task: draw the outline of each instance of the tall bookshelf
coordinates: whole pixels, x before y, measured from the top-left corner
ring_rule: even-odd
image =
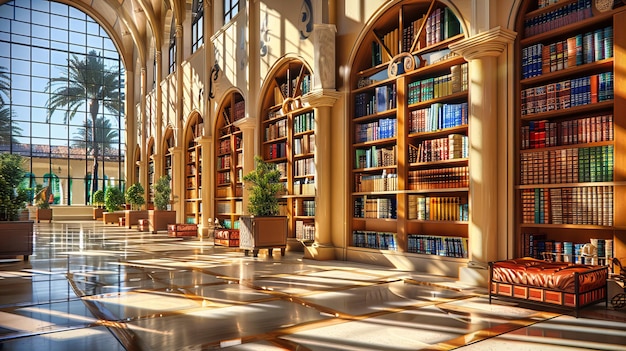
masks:
[[[225,229],[239,229],[239,216],[244,212],[242,207],[243,201],[243,165],[242,132],[232,123],[245,116],[245,102],[240,93],[232,93],[225,100],[219,111],[216,127],[216,134],[218,138],[216,145],[215,210],[215,217]],[[223,243],[229,245],[235,241],[224,240],[226,241],[215,241],[218,245]]]
[[[281,214],[289,216],[288,237],[293,240],[314,241],[315,224],[316,168],[314,159],[315,155],[315,112],[313,107],[303,105],[300,97],[310,91],[312,76],[306,65],[299,60],[293,59],[283,64],[276,72],[267,88],[263,104],[263,112],[259,138],[262,139],[261,156],[264,160],[276,164],[282,175],[281,179],[285,185],[286,192],[281,199]]]
[[[155,173],[154,146],[154,142],[151,140],[149,144],[148,151],[148,185],[146,190],[148,193],[148,198],[147,205],[149,209],[153,208],[154,202],[154,193],[153,186],[155,182]]]
[[[516,237],[516,256],[531,256],[547,259],[596,264],[609,263],[612,257],[626,257],[624,206],[618,201],[626,196],[624,164],[626,156],[626,146],[616,141],[625,138],[626,118],[620,113],[626,105],[626,88],[623,84],[626,78],[626,7],[599,9],[594,1],[576,0],[553,2],[533,0],[522,3],[517,26],[520,37],[517,44],[518,79],[517,140],[517,194],[518,214]],[[582,257],[582,246],[591,242],[598,248],[597,257]]]
[[[350,152],[352,220],[348,240],[351,251],[375,253],[400,253],[416,259],[435,259],[452,262],[451,266],[467,262],[469,177],[468,172],[468,122],[467,63],[449,50],[448,46],[464,38],[460,23],[451,10],[438,1],[408,1],[393,7],[384,13],[375,23],[360,45],[351,80]]]
[[[203,122],[201,116],[196,116],[194,120],[189,124],[189,129],[186,134],[185,171],[185,222],[191,224],[201,224],[203,211],[202,192],[202,148],[198,140],[203,136]]]

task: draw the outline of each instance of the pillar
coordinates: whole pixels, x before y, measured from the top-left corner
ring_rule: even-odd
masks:
[[[469,157],[470,185],[469,206],[470,214],[468,227],[469,257],[468,270],[462,269],[459,275],[461,279],[479,285],[486,285],[488,262],[496,259],[499,235],[498,230],[498,216],[494,215],[498,210],[498,161],[497,126],[500,120],[506,122],[506,115],[499,118],[497,112],[499,98],[506,100],[506,97],[498,97],[498,57],[514,40],[517,33],[497,27],[449,45],[451,50],[461,55],[468,61],[469,100]]]
[[[242,131],[243,168],[243,174],[245,175],[252,171],[255,167],[254,161],[254,157],[257,153],[256,146],[257,145],[256,140],[258,121],[256,118],[246,117],[232,123]],[[243,210],[243,214],[248,214],[248,191],[244,184],[243,193],[243,200],[242,204]]]

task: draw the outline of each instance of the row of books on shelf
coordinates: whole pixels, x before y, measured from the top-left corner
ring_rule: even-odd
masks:
[[[413,253],[442,256],[447,257],[464,258],[468,258],[468,239],[462,237],[442,236],[415,234],[409,234],[407,237],[407,251]]]
[[[303,181],[298,180],[293,183],[293,194],[296,195],[309,195],[313,196],[316,192],[316,188],[315,183],[311,181],[310,182],[308,178]]]
[[[374,114],[397,108],[397,99],[396,84],[394,83],[384,86],[379,86],[375,88],[374,92],[363,92],[355,95],[355,117],[360,117]]]
[[[369,198],[366,196],[359,196],[354,199],[354,218],[361,218],[386,219],[393,219],[397,218],[397,203],[395,197],[383,197]]]
[[[389,167],[397,165],[397,145],[391,146],[372,146],[366,149],[355,149],[355,168],[359,169],[377,167]]]
[[[316,174],[316,169],[315,162],[314,158],[310,157],[311,158],[299,159],[293,161],[294,169],[294,176],[298,177],[303,176],[311,176]]]
[[[397,132],[397,120],[394,118],[382,118],[380,119],[369,123],[355,124],[355,142],[358,143],[383,139],[392,138],[396,136]]]
[[[216,213],[219,214],[228,214],[233,213],[232,211],[233,209],[230,201],[217,201],[216,206]],[[235,204],[234,213],[243,213],[243,205],[242,201],[236,201]]]
[[[187,153],[187,163],[195,163],[196,161],[196,155],[197,153],[199,158],[201,155],[201,149],[196,149],[195,146],[196,146],[194,142],[192,142],[190,148]]]
[[[298,219],[295,223],[295,238],[299,240],[311,241],[315,240],[315,224],[312,222],[305,222]]]
[[[523,89],[521,92],[521,111],[522,115],[526,115],[564,109],[612,100],[614,97],[614,84],[612,72],[605,72],[600,74],[566,80],[560,82]]]
[[[452,167],[435,169],[413,170],[408,172],[408,190],[448,189],[453,188],[467,188],[469,185],[469,172],[467,166],[461,166],[457,167]]]
[[[560,1],[564,1],[562,0],[538,0],[538,8],[542,8],[547,7],[551,5],[556,4]]]
[[[291,97],[295,97],[298,90],[301,96],[311,91],[311,75],[305,73],[299,81],[298,77],[292,78],[288,78],[285,82],[281,83],[277,88],[276,86],[274,93],[275,105],[282,104],[284,98]]]
[[[218,149],[217,151],[218,155],[223,154],[230,153],[231,151],[231,141],[229,137],[228,139],[220,140],[219,143]]]
[[[402,30],[402,43],[401,41],[402,52],[410,52],[413,46],[414,40],[415,42],[415,38],[419,33],[420,29],[426,20],[426,14],[423,14],[421,17],[409,23]]]
[[[275,163],[276,168],[280,173],[281,178],[286,178],[287,176],[287,162],[277,162],[279,163]]]
[[[604,28],[598,28],[591,32],[581,33],[569,38],[545,45],[541,43],[531,45],[522,49],[522,79],[538,76],[546,73],[553,72],[580,65],[602,60],[613,57],[613,27],[609,26]]]
[[[282,119],[272,123],[265,127],[264,139],[266,141],[286,137],[287,135],[287,119]]]
[[[440,8],[434,8],[433,10],[426,20],[425,28],[426,36],[425,40],[427,46],[429,46],[459,34],[462,32],[460,23],[456,17],[448,7]]]
[[[303,200],[295,202],[295,212],[297,216],[315,216],[315,212],[316,204],[315,200],[307,200],[303,199]]]
[[[594,182],[609,182],[614,180],[614,156],[612,144],[603,146],[580,148],[572,148],[546,151],[526,152],[520,155],[521,178],[520,181],[522,185],[533,184],[552,184],[571,183]]]
[[[464,64],[455,65],[450,68],[451,73],[436,77],[427,78],[409,83],[407,87],[407,104],[413,104],[447,96],[456,93],[467,90],[468,87],[467,82],[467,63],[462,63]]]
[[[468,121],[468,103],[466,102],[455,104],[435,103],[426,108],[419,109],[410,111],[409,116],[409,133],[430,132],[453,127],[467,125]]]
[[[469,140],[466,135],[456,134],[450,134],[449,137],[421,141],[417,146],[410,144],[409,147],[409,163],[424,162],[432,162],[455,159],[466,158],[468,157],[469,147]]]
[[[309,154],[315,152],[315,134],[307,134],[293,139],[293,151],[295,155]]]
[[[525,20],[524,27],[525,29],[524,36],[527,37],[543,33],[552,30],[560,28],[564,26],[578,22],[593,16],[591,7],[592,0],[577,0],[548,12],[542,13]]]
[[[398,190],[397,180],[397,174],[391,173],[387,174],[384,171],[382,175],[368,175],[360,173],[355,174],[355,192],[371,192],[394,191]]]
[[[422,195],[410,194],[408,197],[408,219],[412,219],[434,221],[468,221],[469,215],[467,199],[465,198],[451,196],[441,197],[435,197]]]
[[[294,133],[300,133],[305,132],[310,130],[314,130],[315,126],[315,115],[314,111],[309,111],[295,116],[294,115],[293,124]]]
[[[602,239],[592,238],[588,243],[577,243],[570,241],[561,241],[548,239],[546,234],[540,233],[523,233],[523,256],[557,262],[569,262],[577,264],[597,265],[599,264],[603,265],[610,264],[613,255],[613,240],[609,239]]]
[[[526,125],[521,127],[521,149],[529,149],[550,147],[555,146],[577,144],[612,141],[614,136],[613,114],[602,115],[582,118],[578,119],[552,122],[548,120],[531,121]]]
[[[222,220],[216,218],[216,222],[218,222],[214,224],[219,228],[238,230],[240,225],[240,224],[239,220],[224,219],[220,219]]]
[[[385,232],[381,232],[362,230],[354,230],[353,233],[352,242],[355,247],[369,248],[373,249],[388,250],[397,251],[397,237],[395,233]]]
[[[276,143],[273,143],[265,146],[266,150],[266,159],[274,159],[286,157],[286,142],[280,142]]]
[[[614,195],[612,186],[583,186],[585,187],[521,189],[522,213],[522,222],[526,224],[565,224],[609,226],[613,226]]]
[[[227,155],[218,156],[217,159],[217,165],[218,170],[229,169],[230,169],[231,165],[231,155]]]
[[[216,175],[217,184],[220,185],[230,184],[231,182],[231,176],[230,172],[218,172]],[[190,187],[194,187],[188,185],[188,189]]]

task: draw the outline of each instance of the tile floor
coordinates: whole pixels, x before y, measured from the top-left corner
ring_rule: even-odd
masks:
[[[579,318],[553,311],[542,311],[499,301],[489,305],[485,289],[460,285],[452,279],[349,262],[305,260],[297,251],[268,258],[262,251],[256,259],[234,249],[212,246],[212,240],[168,238],[164,232],[153,235],[98,222],[68,222],[35,225],[35,254],[26,262],[19,260],[0,260],[0,350],[214,350],[510,350],[626,350],[626,309],[605,308],[604,303],[585,309]]]

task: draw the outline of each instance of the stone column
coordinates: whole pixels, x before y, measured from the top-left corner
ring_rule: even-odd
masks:
[[[497,116],[498,99],[507,99],[498,95],[498,57],[515,38],[516,32],[497,27],[449,45],[451,50],[461,55],[468,61],[469,103],[469,155],[470,187],[469,204],[470,215],[468,228],[469,244],[469,268],[476,268],[482,270],[461,270],[460,275],[462,280],[471,280],[480,285],[485,285],[488,262],[496,259],[499,235],[498,230],[498,216],[494,215],[498,209],[498,164],[497,124],[501,121],[506,121],[506,116]],[[468,279],[463,278],[463,274],[473,275]]]
[[[257,129],[259,124],[256,118],[246,117],[232,123],[242,131],[243,168],[243,174],[246,175],[255,168],[254,157],[257,153],[256,146]],[[248,214],[248,192],[244,183],[243,192],[243,200],[242,204],[243,210],[243,214]]]
[[[331,109],[340,95],[335,89],[335,41],[336,27],[332,24],[315,24],[313,31],[314,54],[312,91],[302,97],[302,102],[315,108],[315,153],[316,179],[315,240],[312,246],[306,248],[304,257],[322,260],[335,259],[335,252],[331,237],[332,203],[332,178],[331,167],[333,157],[331,147],[331,120],[332,116]]]
[[[214,169],[211,157],[213,155],[212,151],[213,143],[210,137],[203,136],[197,141],[202,151],[201,160],[202,166],[201,181],[202,188],[201,192],[202,210],[201,212],[202,216],[202,220],[199,224],[200,232],[202,236],[208,236],[209,219],[213,217],[211,214],[211,209],[215,206],[212,202],[213,197],[210,195],[213,189]]]
[[[155,53],[156,76],[155,81],[154,102],[155,106],[156,116],[154,116],[156,124],[155,127],[155,148],[156,152],[155,159],[155,179],[157,179],[164,175],[162,157],[166,152],[166,150],[161,150],[163,143],[163,112],[162,107],[163,100],[161,83],[163,78],[162,73],[162,52],[158,49]],[[181,143],[180,139],[177,143]]]

